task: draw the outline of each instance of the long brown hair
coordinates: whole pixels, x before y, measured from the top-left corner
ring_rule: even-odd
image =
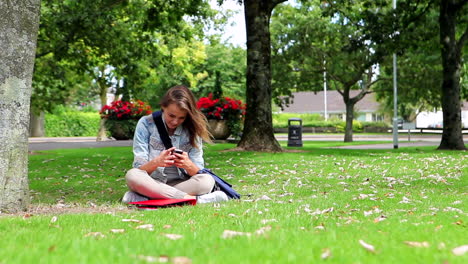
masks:
[[[191,145],[198,148],[198,147],[195,141],[197,135],[205,141],[211,143],[211,139],[209,131],[207,129],[207,119],[197,107],[196,99],[192,92],[186,86],[182,85],[178,85],[169,89],[163,97],[159,104],[163,107],[167,107],[171,104],[175,104],[181,109],[187,111],[187,116],[183,124],[185,128],[189,129],[190,135],[190,141]]]

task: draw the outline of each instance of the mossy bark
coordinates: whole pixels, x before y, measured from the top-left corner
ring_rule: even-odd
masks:
[[[456,33],[457,13],[462,12],[462,6],[467,2],[459,1],[452,1],[442,0],[440,4],[440,15],[439,19],[440,27],[440,41],[442,49],[443,78],[442,89],[443,130],[441,142],[438,149],[461,150],[466,150],[463,140],[461,117],[460,77],[462,61],[462,53],[464,44],[468,38],[468,28],[457,42]]]
[[[246,22],[247,42],[247,76],[246,80],[247,84],[246,96],[247,108],[243,134],[238,147],[248,150],[278,152],[283,150],[274,136],[274,132],[272,122],[272,110],[271,101],[272,97],[271,76],[271,63],[270,59],[271,55],[269,23],[272,10],[278,4],[285,1],[280,0],[276,1],[245,0],[244,6]]]
[[[31,86],[39,22],[40,0],[30,0],[28,1],[0,1],[0,113],[0,161],[0,212],[14,212],[26,209],[29,204],[28,177],[28,148],[30,99],[31,93]]]

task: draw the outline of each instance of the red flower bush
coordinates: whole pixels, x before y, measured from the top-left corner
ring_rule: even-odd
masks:
[[[197,103],[197,108],[201,110],[208,120],[226,120],[229,128],[234,136],[237,137],[241,131],[242,127],[242,122],[244,118],[245,114],[246,105],[240,100],[236,100],[228,97],[224,97],[219,99],[213,99],[213,95],[210,93],[208,97],[201,97]]]
[[[144,116],[152,113],[151,106],[139,100],[132,102],[122,101],[118,100],[120,101],[115,101],[110,104],[112,105],[106,105],[101,109],[100,114],[101,118],[105,118],[109,120],[137,120]]]
[[[197,108],[201,110],[208,119],[227,120],[238,120],[242,119],[245,114],[246,105],[241,102],[243,101],[233,99],[226,97],[219,99],[213,99],[213,95],[210,93],[208,97],[201,97],[197,103]]]
[[[111,103],[111,105],[106,105],[101,109],[100,114],[101,118],[105,120],[104,124],[111,136],[118,140],[125,140],[133,138],[136,126],[139,119],[144,116],[152,113],[151,107],[147,104],[139,100],[132,102],[122,101],[118,100]]]

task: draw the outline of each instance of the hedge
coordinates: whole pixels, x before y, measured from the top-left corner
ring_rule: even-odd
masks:
[[[322,128],[320,129],[315,129],[319,132],[344,132],[346,124],[344,120],[338,119],[332,119],[325,121],[321,115],[317,114],[300,114],[283,113],[279,114],[273,114],[273,127],[277,130],[283,130],[288,127],[288,118],[298,118],[302,119],[302,126],[312,128]],[[389,128],[388,124],[384,122],[366,122],[354,120],[353,123],[353,132],[382,132]]]
[[[57,110],[52,113],[45,113],[45,133],[47,137],[67,137],[92,136],[97,136],[99,129],[100,121],[100,117],[97,111],[95,112],[86,112],[75,110],[62,108]]]
[[[100,117],[97,111],[87,112],[75,110],[67,108],[59,108],[53,113],[47,113],[45,116],[45,132],[47,137],[96,136],[99,129]],[[333,119],[326,121],[319,114],[284,114],[273,114],[273,127],[277,130],[283,130],[288,128],[288,118],[301,118],[303,122],[303,127],[310,127],[319,132],[323,130],[325,132],[344,132],[345,122],[338,119]],[[353,132],[385,132],[390,126],[384,122],[363,122],[354,120],[353,125]]]

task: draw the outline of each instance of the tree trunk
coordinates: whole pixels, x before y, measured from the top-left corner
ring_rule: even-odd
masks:
[[[246,26],[247,42],[246,104],[247,102],[246,116],[242,138],[237,146],[247,150],[276,152],[283,151],[275,137],[272,122],[272,110],[271,101],[272,97],[271,76],[271,63],[270,59],[271,55],[269,23],[272,10],[279,3],[284,2],[284,0],[273,1],[261,0],[244,0],[244,10]]]
[[[39,22],[40,0],[31,0],[29,1],[0,1],[0,113],[0,161],[0,212],[15,212],[26,209],[30,202],[28,187],[28,134],[31,88],[32,77]]]
[[[36,115],[32,110],[30,113],[30,123],[29,136],[32,137],[43,137],[45,136],[44,129],[45,116],[43,111],[40,112],[39,115]]]
[[[108,87],[107,82],[105,78],[104,72],[104,68],[102,68],[101,72],[102,74],[96,78],[97,80],[97,84],[100,90],[100,94],[101,108],[107,104],[107,95]],[[105,120],[101,119],[98,133],[96,141],[103,141],[107,139],[107,131],[105,127]]]
[[[353,127],[354,111],[354,107],[355,103],[351,100],[345,100],[346,110],[346,120],[345,133],[344,142],[353,142]]]
[[[456,35],[456,22],[457,12],[461,10],[461,6],[456,6],[453,0],[442,0],[440,4],[440,15],[439,19],[440,29],[440,36],[443,71],[442,94],[443,126],[443,130],[441,142],[437,149],[466,150],[463,140],[461,117],[460,77],[462,50],[468,32],[466,31],[457,44]]]
[[[368,79],[365,86],[360,90],[358,94],[353,97],[350,97],[351,88],[353,84],[357,82],[358,78],[361,74],[357,74],[355,78],[351,81],[344,84],[344,87],[342,91],[338,89],[337,91],[342,95],[346,108],[346,118],[345,133],[344,142],[353,142],[353,130],[354,110],[354,106],[368,94],[370,93],[369,90],[373,83],[371,81],[373,74],[371,70],[366,74]]]

